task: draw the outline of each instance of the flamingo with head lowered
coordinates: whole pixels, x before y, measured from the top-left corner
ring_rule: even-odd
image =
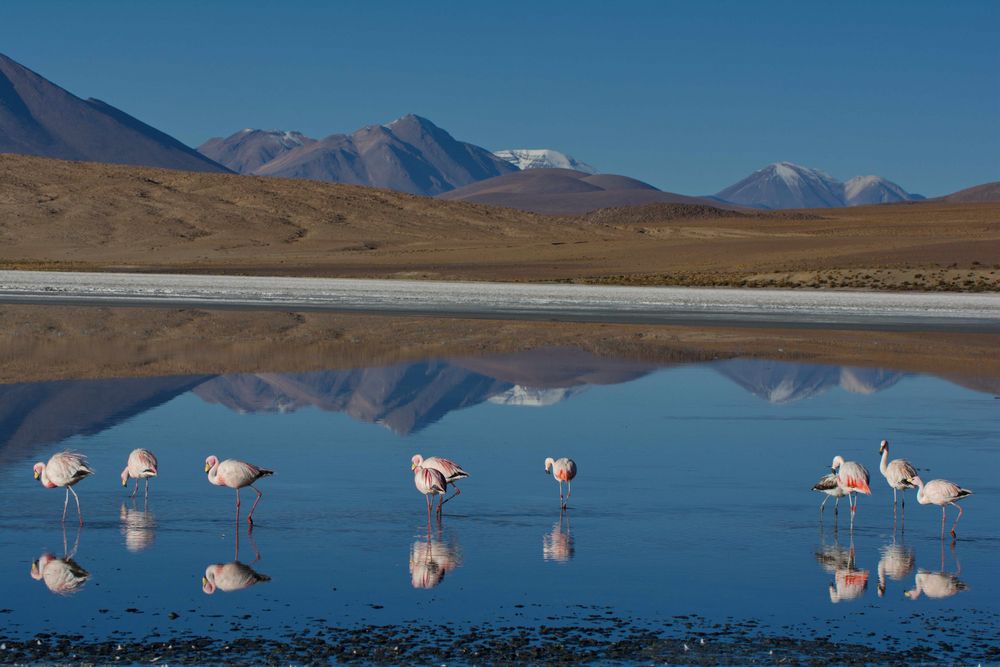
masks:
[[[228,459],[220,462],[216,456],[212,455],[206,458],[205,467],[209,482],[218,486],[226,486],[236,490],[236,517],[238,522],[240,511],[240,489],[248,486],[254,490],[257,495],[247,518],[248,523],[253,524],[253,513],[263,494],[252,484],[263,477],[270,476],[275,473],[271,470],[260,468],[251,464],[233,459]]]
[[[69,496],[71,492],[76,500],[80,525],[83,524],[82,513],[78,496],[72,487],[95,472],[89,465],[85,456],[76,452],[64,451],[52,456],[47,463],[39,462],[33,465],[35,479],[39,479],[43,487],[47,488],[66,487],[66,492],[62,521],[65,522]]]
[[[551,470],[553,477],[559,484],[560,502],[562,511],[566,509],[571,492],[571,482],[575,477],[577,473],[577,466],[573,460],[565,457],[557,459],[549,457],[544,461],[546,475]],[[568,490],[564,500],[562,489],[563,482],[567,482]]]
[[[951,530],[951,535],[955,538],[957,524],[963,513],[962,507],[958,505],[957,501],[973,494],[972,490],[964,489],[949,481],[941,479],[932,480],[925,484],[920,477],[916,476],[909,480],[918,487],[917,499],[919,504],[934,504],[940,506],[942,510],[941,534],[943,538],[946,515],[946,506],[951,505],[957,507],[959,511]]]
[[[411,460],[411,470],[415,470],[419,466],[429,469],[435,470],[442,474],[446,482],[454,488],[454,492],[450,497],[446,498],[441,494],[437,510],[440,515],[443,504],[456,497],[462,493],[455,483],[461,479],[467,478],[470,475],[465,471],[459,465],[448,459],[440,457],[430,457],[425,459],[419,454],[415,454]]]
[[[431,497],[433,495],[445,495],[448,482],[443,474],[435,469],[423,466],[414,462],[411,466],[414,474],[414,484],[418,491],[425,495],[427,503],[428,523],[430,522],[431,508],[433,504]],[[441,513],[440,504],[436,510],[439,517]]]
[[[135,486],[129,497],[134,497],[137,493],[140,479],[145,479],[145,494],[148,498],[149,482],[149,478],[158,476],[158,463],[154,454],[147,449],[137,448],[130,453],[125,469],[121,472],[122,486],[127,487],[128,479],[132,478],[136,480]]]

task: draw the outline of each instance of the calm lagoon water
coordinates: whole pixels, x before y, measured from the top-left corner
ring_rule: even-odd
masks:
[[[598,359],[576,352],[546,351],[505,357],[440,360],[375,368],[302,373],[58,382],[0,386],[0,624],[4,638],[25,638],[46,630],[102,638],[193,632],[218,637],[250,633],[268,637],[328,624],[340,627],[405,623],[557,625],[625,618],[651,627],[677,615],[693,615],[705,623],[754,620],[763,632],[802,633],[861,643],[968,642],[997,647],[1000,612],[1000,399],[946,379],[878,370],[740,360],[668,367]],[[878,473],[880,439],[889,438],[891,455],[912,460],[926,480],[942,476],[976,492],[966,502],[956,542],[940,539],[940,511],[908,495],[905,523],[893,520],[891,491]],[[234,520],[234,491],[208,485],[202,464],[208,454],[244,459],[277,472],[257,485],[264,493],[252,532]],[[32,464],[66,447],[86,453],[98,474],[77,485],[86,523],[60,523],[64,491],[43,489],[32,477]],[[424,498],[413,488],[410,457],[415,453],[453,458],[471,473],[440,523],[427,521]],[[853,530],[845,507],[836,520],[830,502],[821,519],[819,494],[809,491],[836,454],[865,464],[872,473],[872,497],[861,497]],[[129,452],[138,445],[155,451],[162,467],[147,500],[130,501],[118,478]],[[46,555],[74,560],[77,590],[60,596],[32,576],[32,563]],[[557,484],[542,471],[544,457],[571,456],[580,466],[568,512],[560,513]],[[204,593],[202,579],[208,567],[236,562],[250,587]]]

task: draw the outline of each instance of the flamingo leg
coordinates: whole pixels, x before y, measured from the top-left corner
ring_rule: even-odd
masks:
[[[951,532],[952,537],[956,537],[956,530],[957,524],[963,513],[963,508],[955,503],[950,503],[959,509],[959,512],[952,527]]]
[[[80,504],[78,496],[71,486],[66,488],[73,494],[77,505],[79,520],[79,525],[83,525],[82,511],[80,507]]]
[[[69,495],[69,487],[66,487],[66,491],[64,503],[64,510],[62,516],[62,521],[64,524],[65,520],[67,511]]]
[[[571,495],[571,481],[567,481],[567,493],[566,500],[568,506],[568,502]]]
[[[427,503],[428,526],[428,530],[430,530],[431,514],[431,508],[432,502],[429,495],[425,493],[425,499]]]
[[[145,500],[148,500],[149,484],[149,479],[148,476],[145,480],[144,495]]]
[[[564,499],[562,488],[562,480],[559,480],[560,508],[565,510],[566,506]]]
[[[824,507],[830,496],[826,495],[823,501],[820,506],[820,508],[821,514],[824,510]]]
[[[239,523],[240,509],[241,504],[240,499],[240,490],[238,487],[236,490],[236,518],[237,524]]]
[[[946,518],[946,511],[944,505],[941,506],[942,511],[941,530],[941,538],[943,539],[944,535],[944,531]]]
[[[834,510],[835,518],[838,514],[839,508],[839,503],[840,497],[838,496],[835,501],[835,506]]]
[[[257,495],[252,507],[248,516],[248,523],[252,525],[253,521],[252,519],[254,510],[259,502],[263,494],[251,484],[250,487],[255,491]]]
[[[456,486],[455,487],[453,483],[452,485],[455,490],[455,491],[451,496],[446,499],[441,500],[441,505],[456,497],[461,494],[461,490]]]
[[[129,495],[129,498],[133,498],[136,496],[138,489],[139,484],[139,480],[140,479],[136,478],[135,486],[132,491]]]

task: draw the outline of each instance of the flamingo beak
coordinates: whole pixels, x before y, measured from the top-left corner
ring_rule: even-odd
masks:
[[[37,561],[33,562],[32,561],[31,570],[32,575],[37,575],[39,571],[39,569]]]
[[[836,473],[837,471],[837,469],[833,467],[831,467],[831,473]]]
[[[36,480],[40,478],[40,474],[37,470],[35,471],[34,472],[34,479],[36,479]]]
[[[204,472],[207,473],[210,471],[210,467],[207,462],[204,467]]]
[[[124,478],[122,480],[122,486],[125,487],[127,486],[127,480],[128,479]]]
[[[202,580],[202,585],[203,587],[207,585],[209,583],[208,579],[204,576],[203,575],[201,582]]]

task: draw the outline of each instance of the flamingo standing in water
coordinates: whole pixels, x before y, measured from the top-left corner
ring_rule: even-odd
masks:
[[[135,487],[129,497],[133,497],[137,494],[139,483],[139,479],[145,479],[145,494],[148,498],[149,480],[150,477],[156,477],[158,473],[158,463],[154,454],[147,449],[137,448],[130,453],[125,469],[121,473],[122,486],[127,487],[129,477],[130,478],[136,479]]]
[[[40,461],[33,466],[35,479],[39,479],[43,487],[47,488],[66,487],[66,493],[62,521],[65,522],[69,496],[72,492],[77,504],[80,525],[83,524],[82,513],[78,496],[72,487],[88,476],[94,474],[94,471],[89,465],[85,456],[76,452],[65,451],[52,455],[47,464]]]
[[[417,466],[435,470],[441,473],[444,477],[447,483],[451,485],[454,489],[453,495],[447,498],[442,495],[439,500],[438,511],[439,514],[444,503],[452,499],[461,493],[455,482],[470,475],[459,466],[459,465],[448,459],[437,457],[430,457],[425,459],[419,454],[412,456],[412,460],[411,470],[415,470]]]
[[[838,513],[840,498],[848,494],[838,482],[837,474],[829,473],[821,477],[811,490],[823,492],[826,496],[821,504],[820,509],[823,513],[825,504],[831,496],[836,498],[834,511],[835,515]]]
[[[556,459],[550,457],[545,459],[544,465],[546,474],[551,470],[554,478],[559,484],[561,509],[565,510],[571,493],[571,480],[574,479],[577,473],[577,466],[573,460],[565,457]],[[568,486],[568,490],[564,501],[562,490],[562,482],[567,482]]]
[[[414,473],[414,483],[417,490],[424,494],[427,502],[428,522],[430,521],[432,502],[431,495],[445,495],[448,482],[443,474],[438,470],[414,463],[411,467]],[[437,513],[440,517],[441,511],[440,504],[437,509]]]
[[[963,513],[963,508],[955,502],[973,494],[972,490],[964,489],[949,481],[941,479],[932,480],[925,484],[918,475],[909,480],[918,487],[917,499],[919,504],[934,504],[940,506],[942,510],[941,534],[943,539],[946,516],[946,505],[952,505],[959,508],[959,512],[951,530],[951,535],[955,538],[957,524]]]
[[[248,486],[254,490],[257,495],[247,518],[249,524],[253,524],[252,515],[262,496],[262,492],[252,485],[260,478],[273,475],[273,471],[260,468],[251,464],[233,459],[228,459],[220,462],[216,456],[212,455],[206,458],[205,467],[209,482],[218,486],[226,486],[236,490],[236,513],[238,522],[240,511],[240,489]]]
[[[917,470],[906,459],[896,459],[888,462],[888,440],[881,440],[879,452],[881,456],[880,471],[893,491],[893,502],[894,516],[897,500],[897,491],[915,488],[910,479],[917,476]],[[905,494],[902,496],[902,507],[905,513]]]
[[[871,494],[869,483],[870,478],[869,473],[863,465],[852,461],[846,461],[839,455],[834,457],[831,466],[831,471],[837,475],[838,482],[848,496],[851,505],[852,521],[857,505],[857,493]]]

